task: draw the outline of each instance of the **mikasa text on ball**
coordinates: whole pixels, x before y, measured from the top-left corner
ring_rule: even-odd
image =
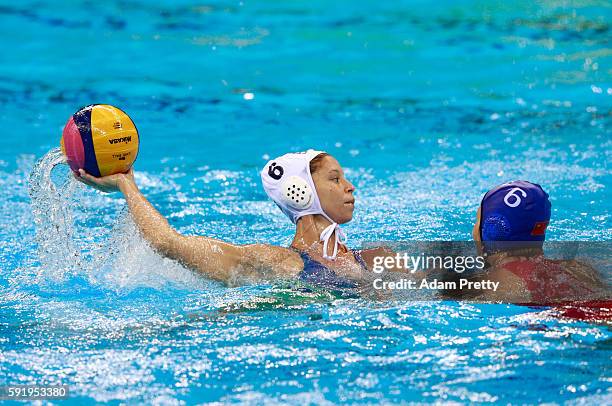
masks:
[[[74,172],[83,169],[90,174],[97,177],[120,173],[128,171],[136,159],[139,146],[139,137],[138,132],[132,120],[126,113],[114,106],[101,104],[85,106],[79,110],[69,119],[64,128],[61,140],[61,148],[66,157],[69,165]]]

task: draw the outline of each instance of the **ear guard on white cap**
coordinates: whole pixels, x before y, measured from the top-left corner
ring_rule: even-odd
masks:
[[[301,153],[289,153],[268,162],[260,173],[264,189],[269,197],[275,202],[294,224],[303,216],[311,214],[321,214],[332,223],[323,232],[320,237],[324,244],[323,258],[335,259],[339,241],[343,242],[344,235],[338,226],[322,209],[310,171],[310,161],[323,152],[310,149]],[[327,248],[329,240],[336,233],[334,249],[332,257],[327,255]]]
[[[302,210],[306,209],[312,205],[313,198],[313,194],[312,190],[306,181],[296,176],[291,176],[282,183],[282,196],[288,205],[298,210]]]

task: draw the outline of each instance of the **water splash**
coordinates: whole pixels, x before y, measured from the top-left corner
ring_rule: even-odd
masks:
[[[43,276],[42,271],[46,270],[45,277],[55,281],[63,281],[70,276],[76,274],[81,264],[81,256],[74,240],[74,221],[70,204],[70,199],[75,189],[75,183],[67,180],[57,186],[52,178],[59,178],[55,173],[62,170],[58,166],[67,162],[60,148],[55,148],[42,157],[35,165],[30,175],[29,182],[29,192],[36,231],[36,239],[41,266],[38,276],[39,281]]]

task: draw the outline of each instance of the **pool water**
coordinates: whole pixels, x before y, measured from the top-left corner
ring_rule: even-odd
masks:
[[[424,1],[365,2],[325,1],[259,2],[131,1],[1,2],[0,7],[0,90],[2,137],[0,160],[0,384],[68,384],[71,403],[106,402],[173,404],[212,402],[304,404],[434,402],[606,404],[612,402],[612,337],[609,326],[556,318],[549,309],[436,301],[386,302],[339,298],[325,292],[301,293],[281,285],[221,286],[155,254],[139,237],[119,195],[103,195],[71,180],[66,166],[51,167],[61,159],[57,149],[64,122],[81,106],[93,103],[116,104],[131,115],[142,137],[135,179],[146,197],[181,233],[205,235],[234,242],[288,245],[293,235],[291,224],[265,195],[257,173],[269,157],[310,148],[326,150],[338,159],[357,188],[355,219],[344,227],[352,248],[373,240],[468,240],[480,198],[491,186],[517,178],[540,183],[551,196],[553,210],[548,239],[604,241],[612,239],[611,199],[612,104],[610,8],[605,2],[587,0],[578,2]]]

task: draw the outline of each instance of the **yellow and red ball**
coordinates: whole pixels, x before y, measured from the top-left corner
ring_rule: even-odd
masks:
[[[137,157],[139,146],[139,136],[136,127],[131,119],[126,113],[114,106],[101,104],[85,106],[79,110],[69,119],[64,128],[60,144],[62,151],[66,156],[69,165],[74,172],[83,169],[90,174],[97,177],[126,172],[130,169]]]

